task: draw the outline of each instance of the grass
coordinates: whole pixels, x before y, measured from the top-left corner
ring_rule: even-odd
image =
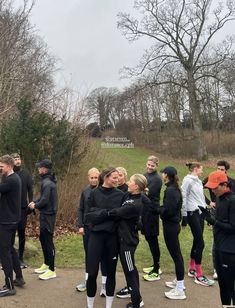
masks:
[[[102,170],[104,168],[108,166],[122,166],[127,169],[129,176],[135,173],[145,173],[145,168],[146,158],[154,152],[141,148],[136,148],[134,149],[101,149],[97,154],[96,167]],[[84,268],[84,255],[82,237],[73,233],[72,235],[62,236],[55,239],[56,253],[56,265],[59,267],[75,267]],[[211,249],[212,245],[212,230],[205,225],[204,239],[205,241],[205,247],[203,255],[203,267],[205,272],[211,273],[213,268],[212,263]],[[136,264],[139,269],[146,266],[150,266],[152,262],[148,245],[143,236],[140,236],[140,243],[137,249],[136,256]],[[192,236],[188,226],[187,228],[181,231],[180,238],[181,247],[185,263],[185,268],[187,269],[189,259],[189,255],[192,243]],[[164,272],[173,272],[174,268],[172,260],[166,248],[162,233],[161,231],[159,238],[161,253],[161,267]],[[40,245],[38,240],[29,239],[30,242],[37,247],[37,253],[31,255],[26,251],[25,260],[32,266],[40,266],[43,260]],[[167,165],[172,165],[177,168],[179,177],[181,180],[187,173],[187,169],[183,163],[179,161],[161,158],[159,169]],[[214,170],[214,166],[210,166],[203,169],[205,177],[210,172]],[[230,176],[234,177],[234,173],[232,171]],[[164,187],[162,190],[161,197],[163,196]],[[118,270],[121,269],[119,264]]]

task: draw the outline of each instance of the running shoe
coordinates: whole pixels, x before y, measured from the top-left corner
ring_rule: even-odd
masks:
[[[6,285],[4,286],[0,289],[0,297],[11,296],[15,295],[16,294],[16,290],[14,288],[12,289],[8,288]]]
[[[28,265],[22,260],[20,260],[20,265],[21,269],[24,269],[28,267]]]
[[[56,272],[54,271],[52,271],[48,269],[47,271],[40,275],[39,274],[39,279],[43,280],[47,280],[51,279],[56,278]]]
[[[212,286],[214,284],[214,280],[211,280],[207,278],[207,277],[203,275],[204,276],[195,277],[194,283],[195,282],[197,284],[204,286]]]
[[[149,272],[148,274],[143,275],[144,280],[149,281],[155,281],[160,280],[160,275],[158,273],[151,271],[153,272]]]
[[[86,291],[86,282],[82,282],[84,283],[81,283],[76,286],[76,290],[79,292],[83,292]]]
[[[179,289],[175,288],[167,292],[165,292],[165,296],[170,299],[177,300],[181,300],[186,299],[186,296],[184,291],[180,291]]]
[[[143,268],[143,272],[147,274],[153,271],[154,267],[155,266],[153,266],[149,267]],[[158,273],[160,276],[162,273],[162,271],[160,267]]]
[[[17,278],[14,280],[13,281],[14,286],[21,287],[24,285],[25,285],[25,281],[23,277],[19,278]]]
[[[174,280],[169,282],[165,282],[165,285],[170,288],[172,289],[176,288],[177,281],[175,278]],[[184,289],[187,289],[185,287],[184,285]]]
[[[196,270],[194,269],[190,269],[188,272],[188,276],[192,278],[195,278],[197,274]]]
[[[131,296],[129,292],[127,285],[126,287],[122,288],[120,291],[116,292],[116,297],[121,298],[130,298]]]
[[[46,272],[49,268],[49,266],[45,264],[42,264],[40,268],[35,269],[34,272],[38,274],[42,274]]]

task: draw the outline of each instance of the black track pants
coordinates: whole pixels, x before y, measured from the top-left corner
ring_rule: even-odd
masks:
[[[157,235],[154,235],[150,236],[145,236],[145,238],[148,243],[153,259],[153,263],[154,271],[158,273],[159,269],[160,253],[159,245],[158,241],[158,237]]]

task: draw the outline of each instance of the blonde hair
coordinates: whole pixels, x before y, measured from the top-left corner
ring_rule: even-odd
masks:
[[[145,176],[141,174],[135,174],[131,176],[131,178],[139,188],[139,191],[142,192],[146,192],[148,191],[147,186],[147,180]]]
[[[127,179],[127,172],[125,168],[123,167],[117,167],[116,170],[124,175],[125,181],[126,183]]]
[[[147,161],[151,161],[157,165],[158,167],[159,161],[159,160],[156,156],[152,155],[148,157],[147,160]]]
[[[99,174],[98,175],[98,177],[100,173],[98,169],[94,167],[88,170],[88,177],[93,173]]]

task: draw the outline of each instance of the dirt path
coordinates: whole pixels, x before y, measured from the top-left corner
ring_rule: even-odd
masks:
[[[57,269],[57,278],[49,281],[40,281],[34,273],[32,268],[29,268],[23,271],[26,282],[25,288],[17,288],[17,295],[10,297],[0,298],[0,308],[55,308],[86,308],[86,292],[80,293],[75,291],[75,287],[78,282],[82,281],[84,275],[82,270],[74,269]],[[163,292],[169,290],[164,286],[164,282],[173,278],[172,275],[164,275],[163,273],[161,281],[151,282],[146,282],[141,280],[141,291],[146,308],[164,307],[177,308],[200,308],[205,307],[210,308],[220,308],[221,306],[219,296],[219,291],[218,284],[212,287],[205,287],[196,285],[193,280],[187,277],[186,280],[186,291],[187,299],[183,301],[175,301],[166,299]],[[116,297],[112,308],[125,308],[127,303],[129,302],[128,299],[118,299]],[[124,278],[122,273],[117,273],[117,290],[125,285]],[[95,302],[95,308],[105,308],[105,299],[97,296]],[[3,284],[4,277],[2,271],[0,275],[1,283]],[[100,288],[100,284],[98,284],[98,292]]]

